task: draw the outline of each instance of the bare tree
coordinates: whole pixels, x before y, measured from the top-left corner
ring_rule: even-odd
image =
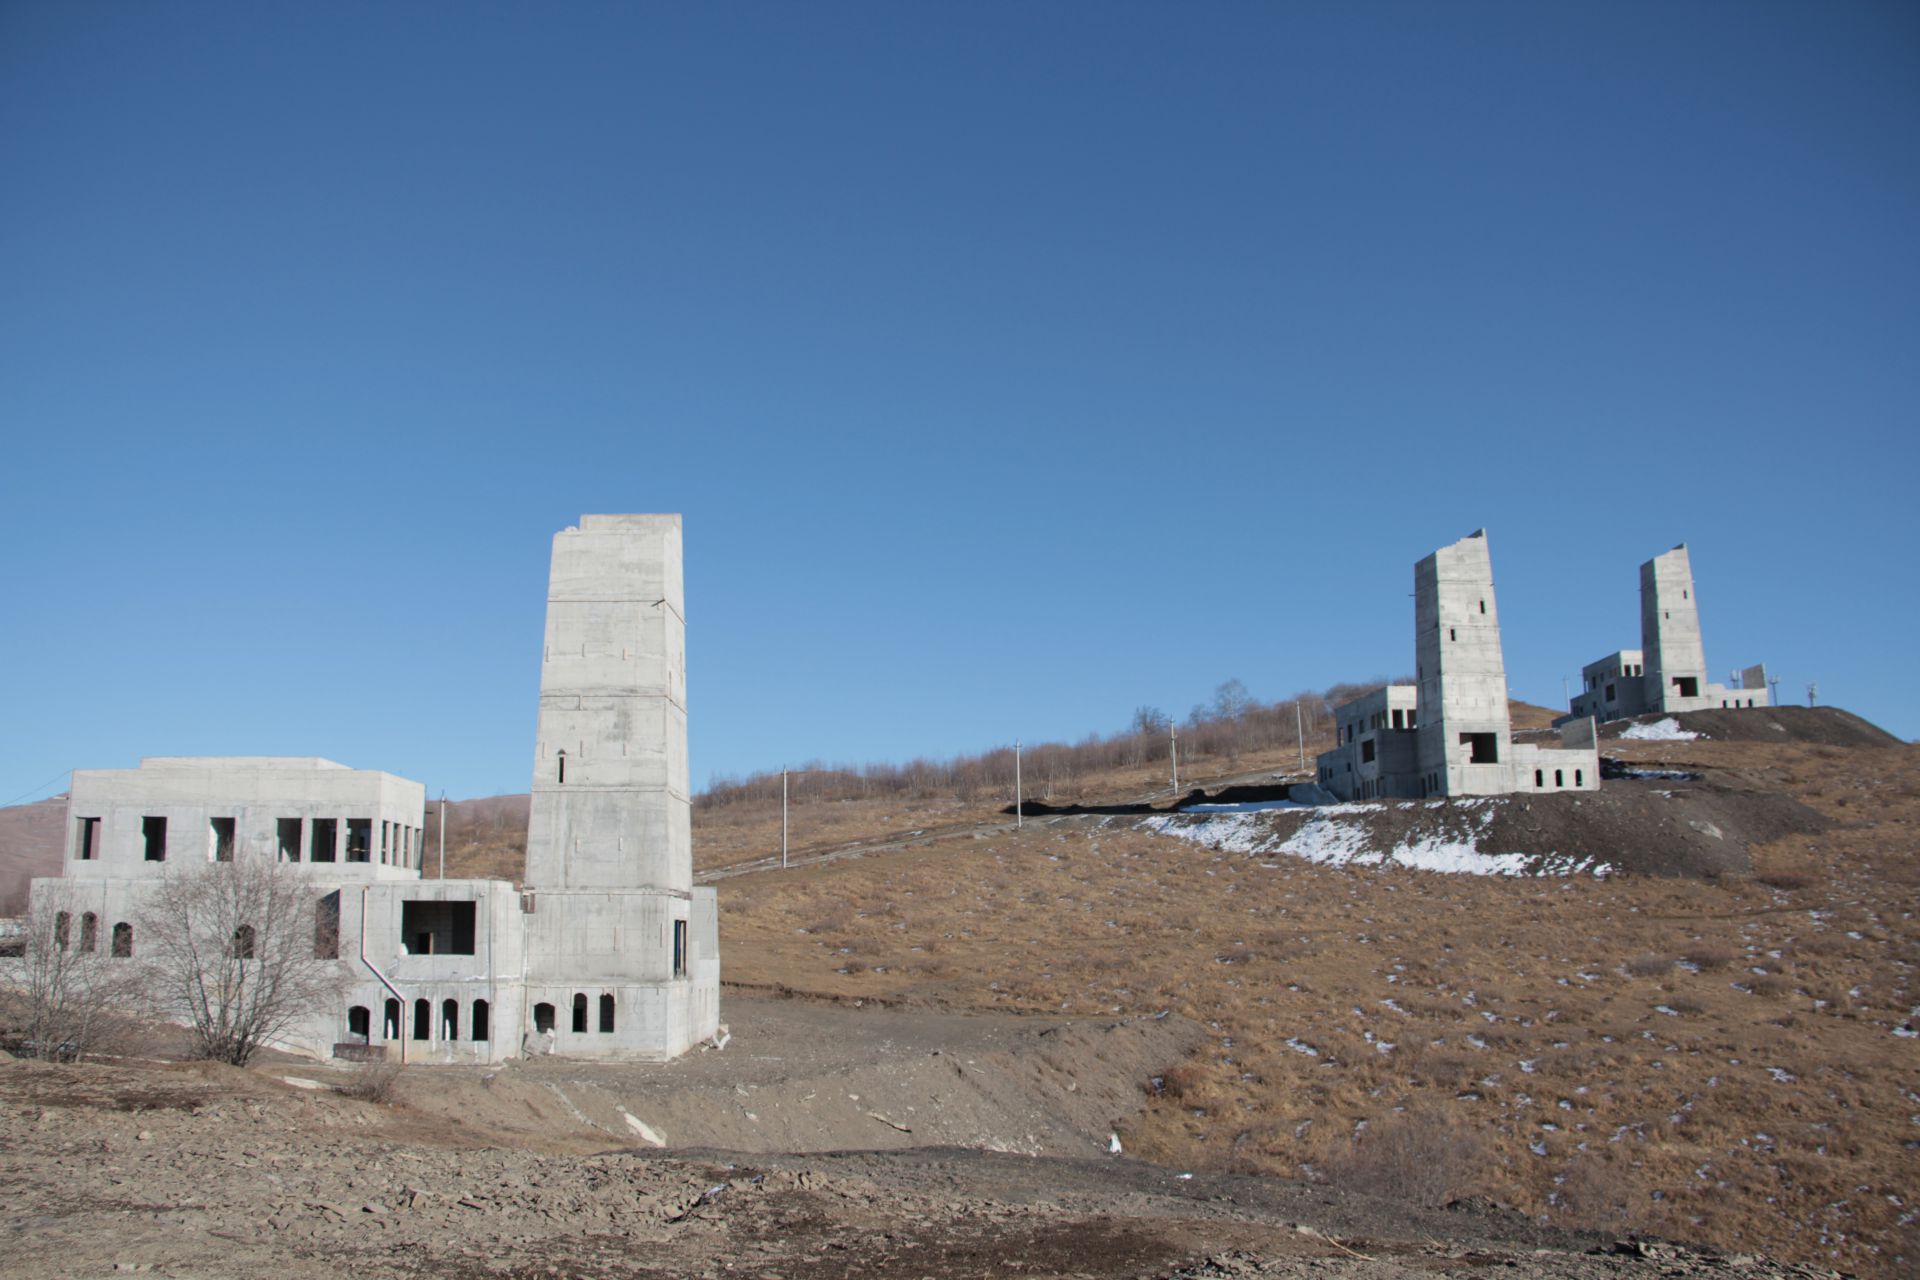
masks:
[[[201,1056],[243,1066],[256,1051],[338,995],[343,977],[325,945],[328,922],[315,916],[320,893],[300,868],[265,858],[244,857],[228,863],[215,863],[167,879],[153,896],[142,919],[141,958],[158,1011],[190,1028]]]
[[[45,1060],[74,1060],[99,1049],[122,1029],[134,1002],[135,987],[125,963],[109,956],[102,940],[99,915],[65,882],[53,882],[36,894],[27,916],[16,985],[0,988],[0,1015],[5,1021],[9,1049],[17,1055]]]

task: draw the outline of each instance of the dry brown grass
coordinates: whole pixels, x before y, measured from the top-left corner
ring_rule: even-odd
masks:
[[[1556,1222],[1636,1228],[1890,1276],[1895,1255],[1919,1256],[1909,1199],[1920,1178],[1912,1040],[1894,1036],[1920,998],[1920,895],[1914,884],[1920,753],[1909,747],[1822,754],[1803,748],[1701,742],[1630,744],[1621,753],[1791,790],[1850,825],[1755,851],[1759,866],[1804,869],[1811,883],[1791,890],[1756,879],[1511,881],[1283,862],[1275,866],[1136,831],[1126,820],[1031,823],[1018,837],[950,840],[879,857],[730,879],[720,890],[728,978],[937,1006],[1113,1016],[1173,1011],[1210,1027],[1211,1047],[1170,1071],[1124,1136],[1129,1151],[1172,1163],[1391,1185],[1394,1152],[1426,1150],[1436,1115],[1479,1136],[1478,1182],[1443,1164],[1437,1195],[1485,1194]]]

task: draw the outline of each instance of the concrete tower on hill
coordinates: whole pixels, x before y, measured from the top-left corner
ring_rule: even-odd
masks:
[[[1683,543],[1643,564],[1640,569],[1643,654],[1646,662],[1645,685],[1650,695],[1680,699],[1701,697],[1708,682],[1697,602],[1693,599],[1693,581],[1688,550]]]
[[[1698,605],[1688,547],[1683,543],[1640,566],[1642,650],[1619,650],[1583,667],[1581,691],[1571,699],[1569,713],[1555,724],[1590,716],[1602,722],[1652,713],[1667,714],[1702,710],[1765,707],[1770,703],[1765,665],[1749,666],[1739,671],[1728,686],[1708,680]]]
[[[1426,795],[1502,794],[1512,789],[1509,762],[1512,754],[1507,688],[1488,544],[1484,528],[1425,557],[1414,567],[1418,711],[1417,768],[1426,778]]]
[[[599,1011],[568,1006],[583,983],[609,992],[620,1015],[588,1040],[564,1036],[564,1052],[597,1056],[672,1057],[716,1031],[718,1010],[717,926],[714,890],[693,888],[688,774],[681,524],[679,515],[590,515],[554,537],[527,850],[527,1002],[570,1011],[569,1031],[578,1034],[599,1023]]]
[[[1484,528],[1431,554],[1414,566],[1417,685],[1382,687],[1335,709],[1336,748],[1318,756],[1317,783],[1339,801],[1595,790],[1600,782],[1594,724],[1582,718],[1562,729],[1558,746],[1513,741],[1504,661],[1488,542]]]

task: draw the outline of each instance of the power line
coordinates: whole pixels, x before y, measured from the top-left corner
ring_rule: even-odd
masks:
[[[61,770],[46,781],[29,789],[13,799],[5,802],[1,807],[10,807],[58,782],[69,775],[72,770]]]

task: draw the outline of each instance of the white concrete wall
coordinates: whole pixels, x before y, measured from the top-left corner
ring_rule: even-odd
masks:
[[[1420,724],[1418,731],[1418,771],[1425,783],[1425,794],[1450,795],[1500,794],[1511,788],[1510,764],[1512,748],[1506,684],[1488,542],[1483,529],[1424,558],[1415,568],[1416,646]],[[1469,747],[1459,741],[1462,734],[1493,734],[1495,763],[1471,763]]]

